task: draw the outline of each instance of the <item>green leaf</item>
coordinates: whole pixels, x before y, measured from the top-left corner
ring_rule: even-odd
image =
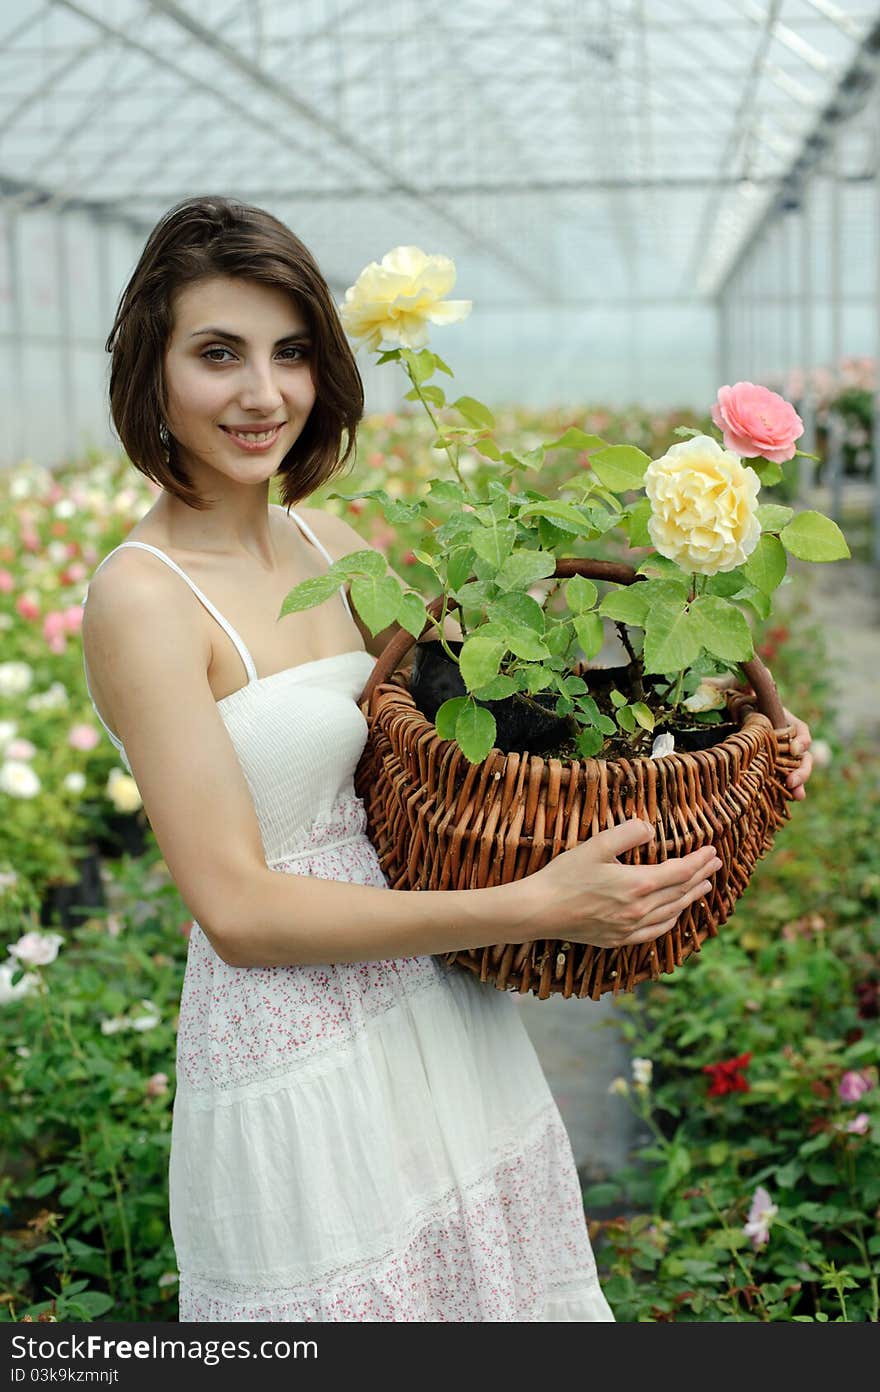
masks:
[[[408,367],[416,383],[420,384],[426,381],[432,376],[435,369],[435,359],[433,353],[428,349],[416,351],[404,348],[401,352],[401,357]]]
[[[545,627],[545,615],[539,603],[529,594],[512,591],[501,595],[488,606],[488,617],[503,622],[509,622],[530,628],[539,634],[543,634]]]
[[[555,685],[555,673],[550,668],[535,662],[520,669],[524,676],[525,690],[532,694],[551,688]]]
[[[494,428],[495,424],[494,416],[487,406],[476,399],[469,396],[461,396],[452,404],[469,423],[479,428],[488,429]]]
[[[415,550],[413,553],[418,561],[422,564],[437,572],[437,565],[436,558],[428,552],[424,550]]]
[[[759,618],[764,619],[769,617],[771,610],[771,598],[766,593],[750,583],[745,583],[729,597],[746,602]]]
[[[520,519],[536,516],[544,517],[554,522],[567,533],[579,534],[587,530],[590,525],[589,520],[578,508],[575,504],[548,500],[549,501],[532,503],[521,509],[518,514]]]
[[[455,738],[455,729],[458,716],[469,703],[466,696],[457,696],[444,701],[436,712],[434,722],[438,737],[445,740],[451,740]]]
[[[670,558],[663,556],[660,552],[655,552],[644,559],[637,569],[637,573],[646,575],[655,574],[672,578],[678,578],[685,586],[689,581],[689,573],[682,570],[680,566]]]
[[[390,575],[379,579],[370,576],[366,578],[355,578],[351,584],[351,599],[364,622],[374,636],[379,632],[396,621],[401,604],[402,592],[399,581]]]
[[[766,534],[761,536],[755,549],[746,560],[742,568],[748,581],[769,596],[777,588],[786,572],[787,560],[783,546],[776,536]]]
[[[581,451],[591,451],[606,448],[607,442],[600,437],[585,432],[576,427],[569,427],[563,435],[554,440],[546,441],[543,446],[543,450],[560,449],[575,449]]]
[[[508,626],[506,641],[509,651],[519,658],[530,661],[543,661],[549,659],[552,655],[541,639],[532,629],[520,626]]]
[[[604,737],[596,728],[581,730],[575,742],[581,756],[587,758],[595,756],[601,748],[604,742]]]
[[[480,763],[486,758],[494,745],[496,734],[496,722],[492,713],[485,708],[469,701],[458,717],[455,729],[455,737],[467,759],[472,763]]]
[[[556,566],[556,558],[551,552],[543,551],[518,550],[509,555],[496,576],[496,582],[502,590],[522,589],[526,590],[537,581],[554,574]]]
[[[375,549],[368,548],[348,554],[333,563],[332,572],[336,574],[337,588],[339,584],[339,576],[350,577],[357,575],[364,575],[378,579],[387,575],[388,565],[386,558]]]
[[[427,622],[427,611],[425,603],[419,595],[414,592],[408,592],[403,595],[400,601],[397,617],[398,622],[418,640]]]
[[[634,733],[636,723],[634,714],[627,704],[617,710],[616,714],[618,725],[628,733]]]
[[[778,463],[760,458],[756,458],[748,460],[748,466],[754,469],[760,479],[762,487],[770,487],[779,483],[783,477],[783,472],[781,467]]]
[[[643,654],[645,672],[651,674],[677,672],[690,666],[699,654],[701,643],[683,600],[659,600],[653,605],[645,623],[645,638]]]
[[[651,515],[651,501],[646,497],[627,507],[627,519],[624,525],[632,548],[650,547],[652,543],[647,527],[648,520]]]
[[[596,603],[598,596],[598,589],[594,582],[583,576],[575,575],[564,584],[564,595],[569,608],[574,613],[579,614],[592,609]]]
[[[439,385],[423,385],[417,388],[413,388],[405,394],[405,400],[425,400],[437,408],[442,408],[446,402],[445,393]]]
[[[488,435],[474,440],[473,447],[479,454],[496,462],[502,461],[502,454],[500,449],[494,439]]]
[[[604,644],[604,630],[601,618],[595,610],[587,613],[576,616],[573,621],[573,626],[585,659],[589,660],[598,654]]]
[[[432,498],[446,502],[462,503],[467,498],[464,489],[457,483],[450,480],[444,480],[432,479],[429,484],[429,490]]]
[[[435,351],[433,354],[435,366],[436,369],[442,371],[451,377],[454,376],[451,368],[440,357]]]
[[[760,504],[757,509],[757,517],[763,532],[770,532],[777,533],[794,515],[793,509],[788,507],[776,504]]]
[[[462,678],[468,690],[472,691],[485,685],[497,675],[506,650],[506,643],[500,638],[475,636],[466,639],[459,654],[459,661]]]
[[[292,589],[284,599],[279,615],[279,619],[293,612],[301,612],[324,602],[332,596],[338,594],[340,582],[338,577],[327,573],[302,581]]]
[[[69,1300],[71,1313],[82,1313],[88,1321],[92,1321],[112,1308],[114,1304],[114,1297],[104,1292],[96,1291],[85,1291]]]
[[[599,606],[599,614],[616,621],[643,627],[649,605],[646,582],[621,587],[610,591],[604,596]]]
[[[653,713],[647,705],[643,702],[634,702],[630,707],[636,720],[641,727],[650,732],[654,729],[655,721]]]
[[[449,587],[455,592],[466,582],[473,571],[475,554],[471,546],[460,546],[454,548],[449,555],[447,572]]]
[[[726,661],[745,661],[754,655],[752,635],[744,615],[733,603],[719,596],[703,595],[696,598],[690,606],[690,617],[692,628],[702,645],[714,656]]]
[[[493,521],[492,525],[477,527],[470,533],[470,543],[476,553],[499,569],[512,551],[516,535],[516,528],[514,522],[497,522]]]
[[[518,689],[518,683],[514,678],[505,674],[500,674],[483,687],[474,690],[473,695],[478,701],[494,701],[504,699],[515,693]]]
[[[621,445],[613,445],[591,456],[591,469],[598,479],[615,493],[642,488],[644,475],[650,461],[647,454],[633,446]]]
[[[618,709],[627,704],[627,698],[618,690],[615,688],[609,692],[611,703]]]
[[[780,533],[780,541],[792,555],[802,560],[817,562],[826,562],[849,558],[851,553],[844,535],[836,523],[818,512],[807,510],[798,514]]]

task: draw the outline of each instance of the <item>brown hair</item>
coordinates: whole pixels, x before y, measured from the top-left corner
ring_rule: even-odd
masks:
[[[181,464],[173,435],[165,446],[159,434],[168,410],[163,360],[173,327],[172,297],[183,287],[214,276],[229,276],[287,290],[306,318],[312,341],[310,364],[317,397],[302,432],[279,466],[280,494],[285,508],[297,502],[344,468],[353,451],[364,404],[362,381],[327,283],[310,251],[283,223],[261,208],[217,196],[189,198],[168,210],[151,233],[119,302],[114,323],[105,345],[111,356],[109,395],[111,418],[127,455],[138,470],[195,509],[208,508]]]

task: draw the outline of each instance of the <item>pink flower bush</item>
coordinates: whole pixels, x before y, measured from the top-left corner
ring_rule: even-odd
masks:
[[[848,1071],[843,1074],[838,1087],[838,1094],[841,1101],[846,1102],[858,1102],[864,1094],[870,1090],[873,1084],[870,1079],[860,1072]]]
[[[164,1095],[168,1090],[168,1078],[165,1073],[159,1072],[154,1074],[148,1079],[145,1089],[147,1096],[152,1097],[156,1097]]]
[[[20,738],[13,740],[4,747],[3,754],[6,759],[22,761],[32,759],[37,752],[36,747],[31,741]]]
[[[772,1221],[778,1214],[778,1207],[772,1203],[769,1193],[763,1186],[758,1186],[755,1192],[749,1212],[747,1221],[743,1228],[743,1232],[750,1238],[753,1248],[757,1250],[769,1241],[769,1228]]]
[[[870,1119],[867,1113],[859,1113],[846,1125],[846,1132],[864,1136],[870,1128]]]
[[[775,392],[750,382],[741,382],[731,386],[721,386],[711,412],[713,421],[722,430],[725,448],[742,457],[762,457],[772,462],[783,463],[793,458],[796,451],[795,443],[804,430],[803,422],[793,407]]]
[[[0,593],[11,593],[14,588],[14,578],[10,571],[5,570],[0,570]]]
[[[81,751],[89,751],[96,747],[100,741],[100,734],[93,725],[86,723],[80,723],[72,726],[68,735],[68,743],[74,748]]]
[[[27,621],[32,621],[38,619],[40,615],[40,610],[39,606],[29,594],[22,594],[16,601],[15,607],[20,616]]]

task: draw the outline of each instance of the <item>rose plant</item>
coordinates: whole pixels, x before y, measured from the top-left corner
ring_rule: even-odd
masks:
[[[456,282],[453,262],[412,247],[399,247],[363,270],[341,305],[342,322],[352,339],[402,367],[411,383],[405,399],[420,402],[434,429],[433,445],[447,463],[446,476],[427,479],[423,496],[402,500],[381,487],[332,497],[379,500],[388,523],[418,528],[423,538],[414,556],[434,575],[438,596],[429,616],[423,597],[389,573],[383,557],[369,548],[340,557],[326,574],[297,585],[285,599],[281,615],[322,603],[350,580],[352,603],[373,635],[397,623],[419,640],[433,615],[456,688],[431,713],[440,737],[456,741],[469,761],[479,763],[500,740],[498,716],[513,704],[545,721],[553,715],[555,751],[560,759],[669,752],[679,730],[721,723],[726,700],[713,678],[743,678],[741,664],[755,656],[749,616],[769,617],[774,593],[785,578],[788,555],[815,562],[846,558],[850,550],[836,523],[819,513],[760,502],[762,488],[778,483],[804,426],[791,405],[766,387],[746,382],[721,387],[711,414],[723,441],[685,426],[676,431],[684,438],[659,457],[574,427],[527,450],[497,440],[494,414],[484,403],[464,394],[450,401],[438,378],[454,374],[428,345],[428,323],[450,324],[468,317],[470,302],[444,299]],[[636,557],[639,584],[623,584],[610,571],[607,591],[575,571],[592,544],[616,538]],[[575,451],[588,463],[549,497],[528,484],[551,451]],[[609,623],[615,627],[630,660],[611,683],[588,665],[604,648]],[[463,458],[477,455],[487,466],[478,478],[462,469]],[[457,610],[462,640],[451,641],[445,619]]]

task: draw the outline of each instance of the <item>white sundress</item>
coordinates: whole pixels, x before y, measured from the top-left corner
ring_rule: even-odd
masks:
[[[313,966],[231,967],[218,956],[194,920],[180,1002],[169,1175],[170,1224],[179,1270],[179,1321],[508,1321],[611,1321],[614,1317],[599,1286],[570,1141],[514,998],[433,955]],[[155,546],[132,540],[175,570],[231,638],[242,658],[248,683],[217,703],[253,797],[269,869],[387,888],[352,778],[368,732],[357,701],[376,660],[361,647],[260,678],[240,636],[178,565]],[[329,552],[292,509],[289,515],[330,563]],[[104,726],[129,769],[121,742]]]

